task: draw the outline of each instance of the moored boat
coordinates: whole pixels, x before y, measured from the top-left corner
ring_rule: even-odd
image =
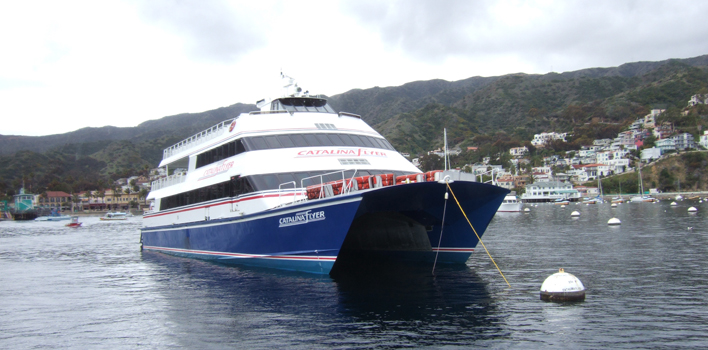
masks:
[[[636,167],[638,168],[639,186],[639,194],[630,198],[630,201],[634,203],[645,202],[654,202],[657,200],[656,199],[650,196],[644,194],[643,181],[641,173],[641,164],[640,164]]]
[[[487,184],[453,179],[443,171],[422,172],[397,152],[390,143],[355,114],[334,111],[323,96],[305,94],[290,77],[282,76],[285,82],[281,96],[257,102],[260,111],[245,113],[216,125],[165,150],[160,167],[181,170],[170,176],[154,182],[148,198],[154,210],[144,214],[141,236],[142,249],[230,264],[240,264],[325,274],[356,268],[357,264],[397,260],[463,264],[479,243],[475,231],[481,237],[509,190]],[[470,228],[465,215],[475,229]]]
[[[520,212],[522,205],[516,196],[515,192],[510,192],[512,193],[507,194],[504,199],[497,212]]]
[[[100,220],[105,221],[106,221],[127,220],[128,214],[123,212],[109,212],[104,215],[106,216],[101,217]]]
[[[40,217],[35,218],[35,221],[57,221],[70,220],[71,216],[67,215],[63,215],[58,212],[57,209],[52,209],[50,215],[38,216]]]

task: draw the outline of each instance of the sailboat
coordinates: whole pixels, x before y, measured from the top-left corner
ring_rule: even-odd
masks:
[[[678,193],[675,198],[675,200],[679,200],[677,201],[683,200],[683,196],[681,196],[680,184],[680,180],[678,180]]]
[[[598,195],[594,198],[589,198],[583,201],[583,203],[588,204],[594,204],[603,203],[603,199],[602,198],[603,194],[601,178],[601,175],[598,175]]]
[[[613,197],[611,201],[611,203],[615,203],[616,204],[625,202],[622,196],[621,186],[621,182],[619,182],[619,196],[617,197]]]
[[[641,164],[637,165],[639,180],[639,192],[638,196],[631,197],[631,202],[653,202],[656,200],[655,199],[649,196],[644,195],[643,180],[642,181],[641,170]]]

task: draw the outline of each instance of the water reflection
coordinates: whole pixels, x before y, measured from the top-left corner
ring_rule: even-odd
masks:
[[[467,344],[474,340],[489,339],[499,336],[503,319],[495,315],[496,308],[483,280],[466,266],[441,266],[432,275],[430,266],[408,266],[403,269],[364,271],[360,274],[341,276],[335,280],[328,277],[245,267],[234,267],[174,257],[152,252],[144,252],[142,260],[160,269],[155,286],[168,302],[171,322],[180,329],[176,334],[205,334],[223,344],[246,341],[257,347],[259,339],[268,338],[268,344],[304,346],[313,342],[319,345],[352,348],[386,344],[418,346],[422,345]],[[193,337],[185,337],[181,342],[187,346],[203,345]]]

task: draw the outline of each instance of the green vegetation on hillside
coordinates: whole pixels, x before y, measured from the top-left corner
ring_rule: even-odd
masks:
[[[538,75],[516,74],[498,77],[476,77],[454,82],[439,80],[412,82],[402,86],[351,91],[329,98],[335,110],[358,113],[399,150],[416,156],[443,146],[443,129],[447,129],[449,146],[462,148],[462,154],[453,158],[453,165],[458,167],[490,157],[492,164],[508,164],[508,151],[510,147],[528,146],[532,165],[541,165],[542,157],[578,149],[596,139],[611,138],[654,108],[666,109],[657,122],[670,122],[676,130],[692,133],[696,139],[708,125],[708,106],[700,105],[692,108],[684,116],[684,108],[692,95],[708,92],[708,55],[690,59],[632,63],[613,68],[595,68],[573,72]],[[146,122],[135,128],[84,128],[71,133],[40,137],[0,136],[0,192],[16,191],[23,180],[37,193],[43,190],[61,188],[72,191],[106,188],[112,180],[145,172],[159,163],[163,149],[212,125],[254,109],[253,105],[236,104],[231,106],[194,114],[182,114]],[[708,185],[704,177],[705,159],[687,155],[686,160],[646,174],[645,187],[671,188],[671,182],[681,182],[681,187],[706,189]],[[568,132],[567,142],[554,142],[544,149],[536,149],[529,143],[535,133],[552,132]],[[636,182],[627,175],[617,177],[617,188],[636,188]],[[606,190],[614,188],[613,178],[607,180]],[[467,147],[477,147],[472,152]]]

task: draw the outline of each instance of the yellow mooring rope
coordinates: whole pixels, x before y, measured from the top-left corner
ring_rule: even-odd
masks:
[[[450,184],[446,182],[446,184],[452,195],[470,226],[477,237],[479,241],[479,242],[483,247],[493,263],[505,281],[509,287],[510,289],[511,287],[509,283],[500,269],[485,246],[480,237],[471,223],[469,219],[461,206],[454,193],[449,185]]]

